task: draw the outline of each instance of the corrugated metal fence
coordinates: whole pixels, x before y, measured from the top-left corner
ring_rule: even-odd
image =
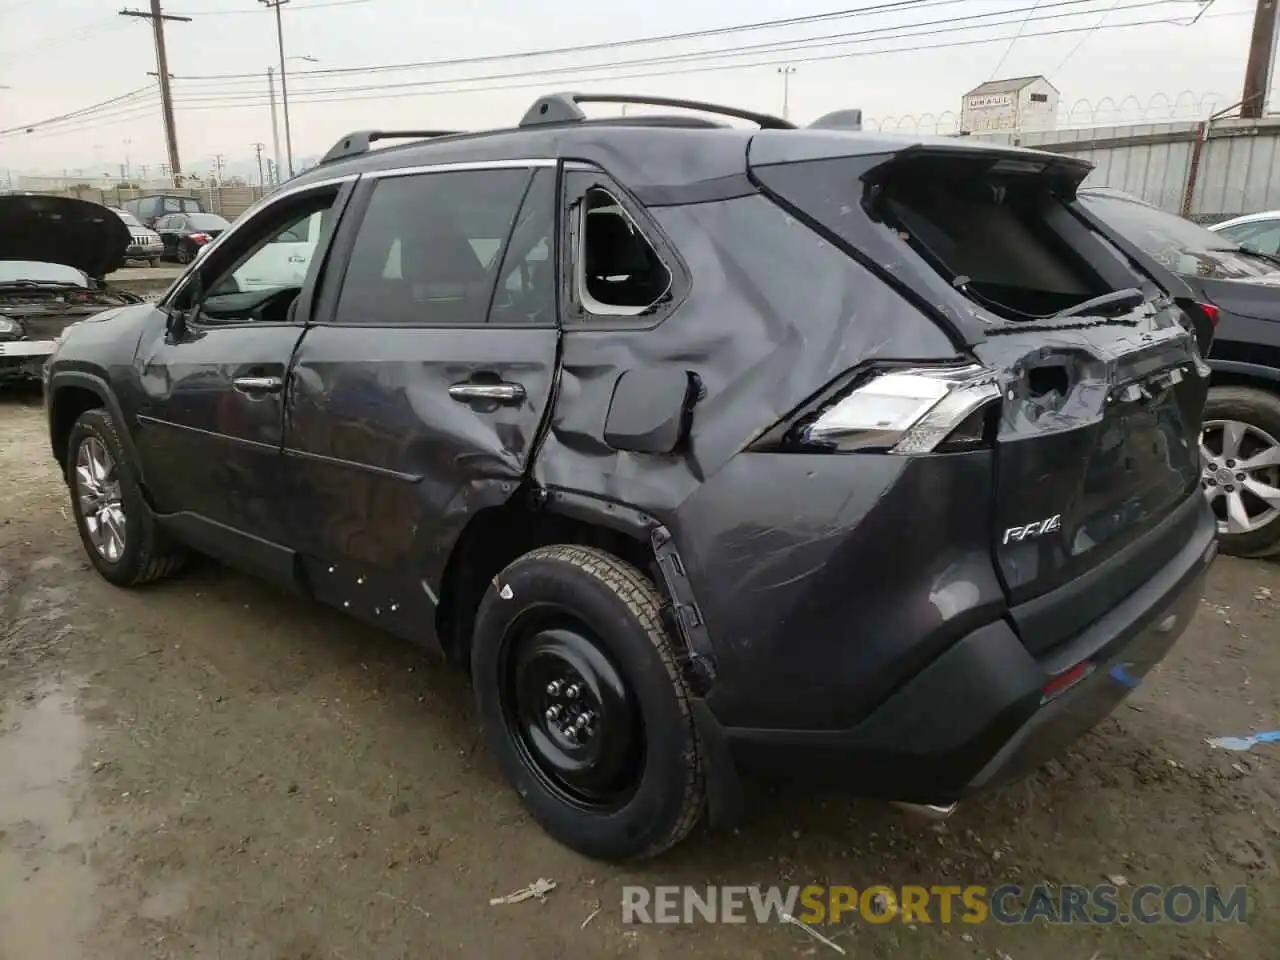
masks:
[[[1015,141],[1024,146],[1084,158],[1096,166],[1086,183],[1125,190],[1171,212],[1183,214],[1201,222],[1214,222],[1242,214],[1280,208],[1280,116],[1258,120],[1224,119],[1208,124],[1182,122],[1074,129],[1026,133]],[[1013,143],[1010,134],[980,138]]]

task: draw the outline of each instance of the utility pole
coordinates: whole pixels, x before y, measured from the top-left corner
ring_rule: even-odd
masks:
[[[274,67],[267,67],[267,75],[271,114],[271,122],[273,142],[273,155],[275,168],[279,170],[281,163],[281,156],[274,84]]]
[[[164,24],[165,20],[191,22],[190,17],[162,13],[160,0],[150,0],[150,12],[126,10],[121,10],[120,15],[151,20],[153,29],[155,48],[169,163],[175,186],[182,186],[182,178],[167,59],[164,36]]]
[[[260,0],[267,8],[274,8],[277,28],[278,49],[280,64],[281,93],[286,149],[286,159],[289,176],[293,176],[293,165],[290,124],[287,91],[287,83],[283,37],[281,7],[290,0]]]
[[[271,158],[266,159],[267,178],[270,183],[274,184],[278,183],[278,177],[277,168]]]
[[[265,190],[265,180],[263,170],[263,159],[262,154],[265,144],[258,142],[252,144],[255,150],[256,158],[259,172],[260,186]]]
[[[1263,115],[1269,90],[1276,42],[1277,0],[1257,0],[1240,109],[1240,117],[1255,119]]]
[[[777,68],[777,73],[781,75],[783,79],[783,100],[782,119],[789,119],[789,81],[791,76],[796,72],[796,68],[792,64]]]
[[[142,182],[145,183],[148,177],[148,164],[140,164],[140,168],[142,173]]]

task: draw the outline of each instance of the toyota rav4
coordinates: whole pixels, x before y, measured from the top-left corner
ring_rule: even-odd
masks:
[[[477,133],[364,131],[342,138],[318,166],[266,198],[217,239],[158,302],[113,309],[69,329],[47,369],[48,426],[87,555],[109,582],[133,586],[174,572],[189,549],[217,557],[456,659],[468,667],[489,746],[532,814],[555,838],[595,858],[654,856],[682,839],[704,813],[721,824],[739,813],[741,776],[840,777],[860,793],[944,812],[968,794],[1028,772],[1109,713],[1187,629],[1216,549],[1214,517],[1200,491],[1199,431],[1208,378],[1178,281],[1114,242],[1074,199],[1089,166],[1077,159],[957,139],[917,140],[862,133],[846,111],[799,129],[778,118],[685,100],[560,94],[539,99],[516,129]],[[244,289],[236,277],[266,277],[275,239],[319,223],[306,271]],[[582,103],[634,101],[697,113],[588,119]]]

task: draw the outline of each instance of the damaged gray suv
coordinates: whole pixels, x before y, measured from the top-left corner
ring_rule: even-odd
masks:
[[[858,132],[846,112],[801,129],[768,115],[663,98],[555,95],[538,100],[517,128],[493,132],[379,131],[343,137],[319,165],[267,197],[216,240],[158,302],[111,309],[68,330],[46,370],[49,432],[88,556],[108,581],[133,586],[174,572],[189,550],[215,556],[466,664],[491,749],[533,816],[558,840],[594,858],[654,856],[684,838],[699,820],[733,822],[744,776],[840,779],[858,793],[947,812],[962,797],[1030,771],[1113,710],[1187,628],[1216,549],[1214,519],[1200,491],[1199,433],[1207,383],[1184,290],[1155,264],[1123,252],[1074,200],[1089,165],[1075,159],[963,140],[902,139]],[[582,102],[640,102],[698,113],[587,119]],[[302,273],[272,249],[318,213]]]

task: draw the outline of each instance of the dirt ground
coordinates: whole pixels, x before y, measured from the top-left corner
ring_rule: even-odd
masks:
[[[857,919],[822,931],[849,956],[1011,960],[1156,960],[1279,956],[1280,742],[1241,753],[1210,749],[1205,737],[1280,728],[1280,564],[1220,560],[1196,622],[1166,662],[1113,718],[1032,779],[964,805],[944,826],[914,820],[887,806],[794,787],[751,792],[748,822],[734,834],[701,833],[659,861],[622,869],[585,860],[553,843],[527,817],[480,744],[465,678],[415,649],[209,563],[153,588],[122,592],[99,579],[83,557],[62,486],[48,454],[39,396],[0,396],[0,957],[9,960],[244,958],[271,960],[435,957],[837,957],[837,951],[787,924],[641,926],[622,923],[623,884],[900,884],[1101,883],[1120,874],[1128,883],[1248,885],[1248,923],[1136,926],[872,925]],[[492,907],[489,901],[544,876],[559,884],[545,899]]]

